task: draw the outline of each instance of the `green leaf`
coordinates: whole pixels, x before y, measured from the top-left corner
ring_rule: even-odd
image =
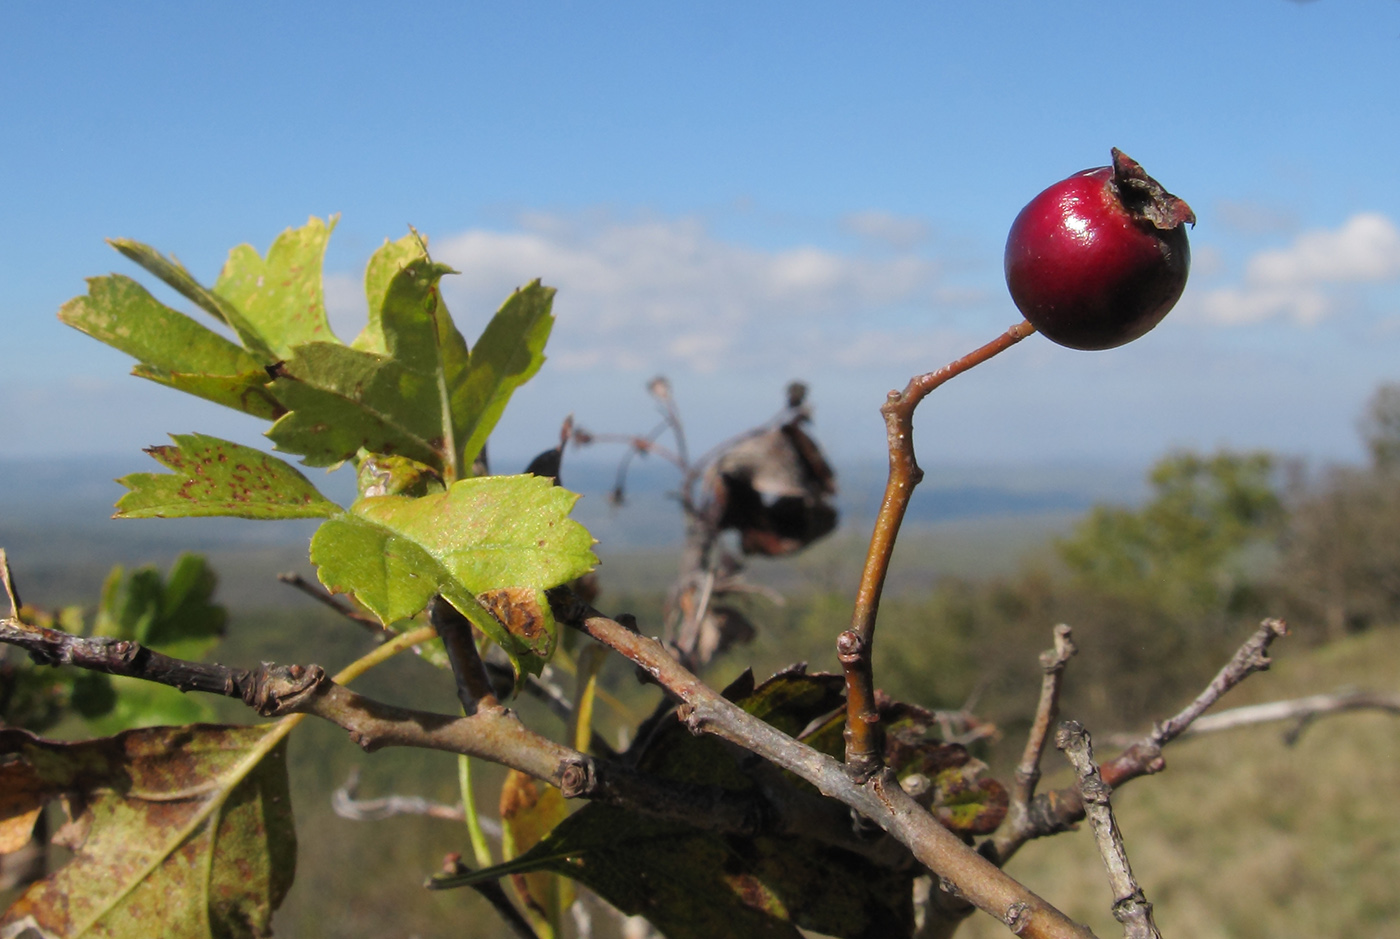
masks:
[[[143,566],[126,575],[121,565],[113,568],[104,584],[93,632],[97,635],[137,642],[178,658],[201,659],[223,634],[227,623],[227,610],[213,601],[218,578],[203,556],[186,552],[177,558],[165,579],[154,566]]]
[[[323,497],[303,475],[282,460],[252,448],[200,434],[171,435],[176,445],[147,448],[147,452],[175,474],[135,473],[117,480],[131,491],[118,500],[116,518],[224,516],[264,519],[327,517],[339,511],[339,506]]]
[[[798,926],[834,936],[852,937],[909,935],[912,930],[911,874],[881,869],[857,855],[806,838],[728,838],[656,819],[632,810],[592,802],[568,817],[527,853],[510,862],[470,874],[435,877],[428,886],[440,889],[540,871],[552,871],[580,882],[626,914],[644,916],[670,939],[799,939]]]
[[[249,372],[233,375],[171,373],[142,363],[132,370],[135,375],[266,420],[275,420],[287,412],[266,387],[270,377],[265,369],[259,368]]]
[[[394,242],[387,241],[370,257],[365,274],[365,288],[368,304],[368,323],[352,344],[354,348],[386,355],[388,348],[382,326],[382,311],[390,283],[395,276],[412,261],[425,257],[424,242],[417,234],[412,233]]]
[[[168,258],[146,245],[127,239],[109,239],[109,243],[118,251],[160,279],[214,318],[232,327],[246,349],[258,357],[262,364],[271,364],[276,358],[258,333],[232,304],[199,283],[178,260]]]
[[[65,829],[74,852],[69,862],[29,887],[0,919],[5,935],[19,932],[27,922],[47,935],[66,937],[159,936],[174,939],[239,939],[270,934],[270,918],[290,887],[295,865],[295,837],[285,765],[285,741],[276,726],[238,727],[199,725],[130,731],[114,737],[76,743],[53,743],[16,730],[0,731],[0,752],[8,757],[0,768],[0,790],[14,794],[14,816],[61,797],[75,816]]]
[[[160,303],[140,283],[121,275],[90,278],[88,295],[73,298],[61,307],[58,316],[61,321],[136,358],[143,363],[166,372],[232,375],[260,370],[262,364],[242,348],[187,316]]]
[[[353,457],[360,451],[408,457],[439,469],[443,466],[441,410],[435,375],[412,372],[391,358],[332,343],[311,343],[300,347],[277,371],[270,390],[288,411],[266,434],[280,450],[301,455],[308,466],[330,466]]]
[[[470,466],[485,444],[515,389],[535,374],[544,362],[543,351],[554,321],[551,311],[555,289],[542,286],[538,279],[512,294],[495,315],[471,351],[469,368],[461,380],[453,383],[451,389],[451,409],[454,416],[454,432],[462,466]]]
[[[140,283],[120,275],[89,279],[89,294],[69,300],[59,311],[59,320],[138,359],[133,374],[260,417],[276,418],[283,410],[264,386],[270,380],[258,360],[245,350],[187,316],[160,303]]]
[[[387,625],[416,615],[439,593],[509,653],[517,665],[536,671],[552,652],[557,630],[541,592],[589,572],[596,563],[589,532],[567,516],[578,496],[535,476],[498,476],[459,480],[444,493],[420,497],[382,496],[359,499],[350,510],[323,523],[311,541],[311,558],[325,587],[352,594]]]
[[[276,359],[287,359],[298,344],[319,341],[336,341],[328,321],[324,304],[322,281],[322,264],[324,252],[338,217],[332,216],[328,224],[313,216],[301,229],[287,229],[274,242],[264,260],[251,245],[240,245],[232,250],[213,291],[238,310]]]

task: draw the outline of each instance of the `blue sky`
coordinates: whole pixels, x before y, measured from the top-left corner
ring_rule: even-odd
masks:
[[[645,430],[653,416],[642,386],[656,372],[671,376],[697,447],[771,415],[789,378],[812,384],[820,437],[839,462],[881,458],[883,393],[981,343],[1018,319],[1001,279],[1004,234],[1019,208],[1045,186],[1122,148],[1197,210],[1192,279],[1177,310],[1147,338],[1110,353],[1069,352],[1037,337],[938,391],[921,409],[916,429],[923,463],[1147,462],[1171,447],[1262,447],[1321,460],[1360,459],[1354,420],[1376,384],[1400,378],[1400,9],[1396,0],[1183,0],[1116,5],[1058,2],[836,4],[832,3],[200,4],[0,4],[0,431],[9,455],[131,452],[194,429],[257,443],[257,423],[126,376],[126,358],[58,324],[53,313],[94,274],[135,271],[102,240],[129,236],[175,254],[210,283],[229,248],[245,241],[264,251],[278,232],[313,215],[342,214],[327,260],[327,298],[344,339],[364,315],[358,275],[374,246],[414,225],[461,274],[447,286],[449,302],[469,339],[512,286],[537,276],[560,288],[550,362],[507,412],[494,451],[505,464],[546,446],[566,412],[592,430]]]

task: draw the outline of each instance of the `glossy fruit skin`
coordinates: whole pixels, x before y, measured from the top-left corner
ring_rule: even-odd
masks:
[[[1056,343],[1079,350],[1109,349],[1134,340],[1158,325],[1180,297],[1189,273],[1190,253],[1184,223],[1196,221],[1188,206],[1147,176],[1138,165],[1115,149],[1113,166],[1085,170],[1055,184],[1036,196],[1017,216],[1008,235],[1004,261],[1007,283],[1016,306],[1037,330]]]

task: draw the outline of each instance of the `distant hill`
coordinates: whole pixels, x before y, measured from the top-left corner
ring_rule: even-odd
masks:
[[[233,519],[111,520],[112,506],[125,490],[113,480],[128,473],[158,471],[160,466],[136,451],[130,455],[34,460],[0,460],[0,547],[7,548],[23,589],[48,606],[61,602],[90,602],[112,564],[167,563],[182,550],[207,552],[223,576],[225,597],[251,597],[263,605],[297,601],[292,591],[268,586],[277,570],[307,570],[306,544],[317,523],[310,521],[268,523]],[[1063,465],[1047,467],[1003,466],[933,466],[912,501],[906,523],[911,538],[933,529],[983,539],[982,528],[995,533],[994,543],[1024,547],[1024,539],[1007,539],[1004,533],[1019,526],[1042,539],[1097,502],[1137,502],[1145,493],[1141,468]],[[680,480],[671,466],[652,460],[636,460],[628,477],[624,505],[613,505],[608,498],[616,482],[616,463],[569,456],[562,471],[565,484],[583,494],[575,514],[599,540],[599,555],[619,561],[649,556],[647,570],[670,571],[670,553],[681,544],[683,528],[673,493]],[[837,467],[838,499],[843,531],[851,538],[862,539],[872,523],[885,484],[883,465]],[[353,498],[353,479],[349,471],[306,470],[308,476],[331,497],[343,502]]]

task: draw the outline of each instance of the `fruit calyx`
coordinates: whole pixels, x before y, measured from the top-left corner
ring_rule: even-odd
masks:
[[[1187,223],[1194,227],[1196,220],[1194,212],[1185,201],[1167,191],[1138,164],[1115,146],[1111,151],[1113,164],[1112,183],[1125,209],[1136,220],[1149,223],[1159,230],[1169,231]]]

